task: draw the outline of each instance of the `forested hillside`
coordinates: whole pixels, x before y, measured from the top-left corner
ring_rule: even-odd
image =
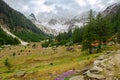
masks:
[[[80,44],[83,46],[83,50],[84,50],[88,49],[91,54],[91,51],[92,47],[97,47],[98,52],[99,52],[104,44],[105,47],[107,43],[111,40],[115,42],[115,43],[119,43],[120,41],[120,11],[117,9],[116,11],[112,10],[110,10],[116,13],[111,14],[111,13],[106,15],[105,17],[103,14],[104,13],[98,13],[96,16],[94,15],[92,10],[89,11],[88,20],[87,24],[79,28],[76,28],[73,32],[71,31],[67,32],[69,33],[64,32],[66,33],[61,33],[56,37],[56,41],[57,41],[54,45],[70,45],[75,43]]]
[[[45,34],[39,29],[29,20],[22,14],[15,10],[11,8],[2,0],[0,0],[0,23],[7,25],[11,32],[12,32],[17,36],[26,41],[39,41],[46,38],[47,35]]]
[[[10,37],[12,36],[8,36],[0,27],[0,46],[5,44],[8,45],[8,44],[11,45],[19,44],[20,42],[15,38]]]

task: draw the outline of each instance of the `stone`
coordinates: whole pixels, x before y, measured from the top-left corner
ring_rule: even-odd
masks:
[[[113,53],[113,51],[106,51],[106,55],[109,54]]]
[[[87,71],[87,76],[94,79],[98,79],[101,80],[106,78],[102,75],[98,74],[94,74],[89,71]]]
[[[102,72],[103,70],[101,67],[95,66],[91,68],[90,71],[92,73],[97,73],[95,74]]]
[[[116,53],[120,54],[120,50],[119,49]]]
[[[100,58],[99,56],[97,60],[104,60],[106,58],[104,56],[100,56]]]
[[[93,64],[95,65],[93,66],[99,66],[101,62],[100,60],[95,60]]]
[[[81,76],[75,76],[69,79],[70,80],[84,80],[84,77],[80,75]]]
[[[21,71],[17,73],[14,75],[17,77],[23,77],[25,75],[25,71]]]
[[[80,70],[75,70],[76,73],[81,74],[89,70],[91,68],[89,67],[85,67],[84,69]]]
[[[103,63],[107,61],[108,61],[108,59],[105,59],[101,60],[95,60],[93,64],[95,65],[93,66],[99,66]]]

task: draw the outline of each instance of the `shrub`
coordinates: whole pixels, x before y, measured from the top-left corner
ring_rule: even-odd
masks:
[[[11,71],[11,65],[8,58],[6,58],[4,62],[5,67],[9,70],[7,71]]]
[[[42,43],[41,46],[46,48],[47,47],[49,46],[49,42],[46,41]]]

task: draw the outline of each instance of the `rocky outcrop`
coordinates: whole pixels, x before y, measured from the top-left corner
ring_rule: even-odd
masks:
[[[120,64],[119,66],[120,62],[119,60],[120,54],[119,55],[120,51],[120,50],[116,51],[108,51],[103,55],[102,55],[95,60],[92,67],[87,69],[88,70],[82,73],[80,72],[82,71],[78,71],[78,73],[81,75],[72,77],[68,80],[120,80],[120,78],[115,76],[117,75],[115,74],[119,75],[120,74],[119,70],[120,72]],[[117,68],[117,72],[116,70]]]
[[[25,75],[25,71],[21,71],[17,73],[16,72],[15,77],[23,77]]]
[[[109,16],[118,12],[119,10],[120,12],[120,3],[116,3],[106,8],[102,13],[104,16]]]
[[[53,35],[57,35],[58,33],[56,30],[49,27],[47,27],[43,25],[42,24],[35,16],[32,12],[28,17],[28,18],[37,28],[41,30],[45,33],[51,35],[52,34]],[[50,24],[55,24],[56,22],[57,21],[51,20]]]
[[[70,78],[70,80],[84,80],[84,77],[82,76],[77,76]]]

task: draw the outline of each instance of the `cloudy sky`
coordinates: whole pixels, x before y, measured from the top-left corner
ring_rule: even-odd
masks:
[[[26,16],[27,16],[32,13],[34,13],[40,21],[41,20],[42,20],[54,17],[55,19],[55,17],[60,18],[65,17],[67,18],[72,17],[79,14],[87,11],[91,9],[95,10],[96,11],[100,11],[104,10],[107,6],[117,2],[120,1],[120,0],[3,0],[13,8],[18,11],[19,11],[25,15]]]

